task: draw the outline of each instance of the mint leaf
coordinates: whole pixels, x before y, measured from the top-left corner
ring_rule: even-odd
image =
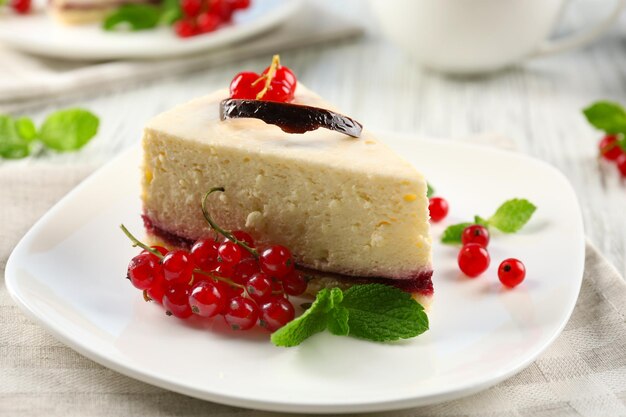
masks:
[[[604,101],[599,101],[584,109],[583,112],[590,124],[608,133],[626,133],[626,112],[620,104],[614,102]]]
[[[488,220],[477,215],[475,216],[474,217],[474,224],[482,225],[483,226],[487,227],[489,222],[488,221]]]
[[[316,299],[308,309],[299,317],[291,321],[271,335],[271,341],[275,346],[290,347],[298,345],[311,336],[326,329],[330,311],[338,304],[340,303],[343,297],[342,291],[338,288],[328,289],[325,288],[318,292]]]
[[[445,244],[450,244],[461,243],[462,241],[461,239],[463,230],[469,226],[473,223],[465,222],[467,223],[461,223],[449,226],[444,231],[441,238],[441,242]]]
[[[26,141],[30,141],[34,140],[37,136],[37,131],[33,121],[29,118],[25,117],[21,117],[15,121],[15,125],[19,136]]]
[[[98,132],[99,120],[94,114],[86,110],[76,108],[59,111],[52,114],[45,120],[40,130],[39,136],[42,142],[49,148],[60,151],[68,151],[80,149]]]
[[[430,183],[427,182],[427,198],[431,198],[434,195],[435,191],[434,187],[432,187]]]
[[[328,318],[327,325],[328,329],[332,334],[340,336],[347,336],[349,333],[349,327],[348,322],[349,318],[349,314],[348,310],[344,307],[340,306],[335,306],[335,308],[330,311]]]
[[[535,205],[525,199],[512,199],[503,203],[497,210],[495,214],[488,219],[488,224],[495,227],[501,231],[507,233],[514,233],[521,229],[530,219],[536,209]]]
[[[183,14],[181,8],[179,0],[165,0],[162,4],[162,9],[159,23],[162,24],[171,25],[182,18]]]
[[[23,158],[29,155],[30,149],[28,141],[21,137],[15,122],[10,116],[4,115],[0,115],[0,157],[8,159],[18,159]]]
[[[154,28],[159,24],[161,17],[161,9],[157,6],[146,4],[126,4],[121,6],[105,18],[103,25],[103,29],[110,31],[115,30],[123,26],[131,30],[136,31]]]
[[[345,291],[341,306],[348,310],[348,323],[350,336],[376,341],[390,341],[415,337],[429,329],[428,319],[423,307],[412,298],[410,294],[391,286],[380,284],[368,284],[366,285],[356,285]]]

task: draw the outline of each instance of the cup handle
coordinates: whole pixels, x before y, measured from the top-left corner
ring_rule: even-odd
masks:
[[[544,41],[532,55],[533,57],[558,53],[579,47],[592,41],[606,31],[618,18],[622,10],[626,5],[626,0],[618,0],[609,16],[597,23],[591,27],[557,40],[550,40]]]

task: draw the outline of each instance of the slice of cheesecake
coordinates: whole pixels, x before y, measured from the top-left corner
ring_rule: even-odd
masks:
[[[201,237],[210,235],[211,231],[202,215],[200,203],[204,194],[212,187],[225,187],[225,192],[208,199],[208,209],[214,219],[224,228],[245,230],[253,236],[259,247],[265,244],[281,244],[290,248],[298,265],[316,277],[309,285],[311,292],[324,286],[369,282],[389,283],[424,298],[432,294],[431,244],[426,180],[414,167],[366,131],[357,139],[338,132],[320,129],[302,134],[289,134],[258,119],[247,118],[220,121],[218,104],[230,94],[224,90],[189,102],[157,116],[146,125],[143,138],[144,158],[143,203],[145,223],[149,232],[177,246],[184,246]],[[299,84],[293,103],[332,109],[330,105]]]

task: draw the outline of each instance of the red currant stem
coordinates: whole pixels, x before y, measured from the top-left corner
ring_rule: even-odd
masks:
[[[132,247],[139,247],[147,251],[156,256],[160,259],[163,259],[164,256],[157,250],[145,244],[140,241],[134,236],[131,233],[122,223],[120,226],[121,229],[124,233],[133,243]]]
[[[245,290],[245,286],[240,284],[236,283],[228,278],[213,274],[214,273],[207,272],[200,269],[194,269],[194,271],[193,272],[198,274],[207,276],[215,280],[220,281],[221,281],[227,284],[235,287],[244,288]]]
[[[606,154],[615,148],[619,146],[617,141],[614,142],[601,148],[601,155],[605,155]]]
[[[152,301],[152,298],[148,296],[147,290],[143,290],[143,295],[144,301],[148,302]]]
[[[272,62],[268,70],[267,74],[266,74],[255,81],[252,85],[253,87],[260,79],[265,78],[265,84],[262,90],[257,94],[256,99],[260,101],[269,89],[272,81],[275,75],[276,71],[280,66],[280,58],[277,54],[272,57]]]
[[[259,258],[259,253],[253,248],[252,248],[242,241],[238,239],[231,233],[223,229],[216,224],[210,216],[206,207],[206,203],[207,199],[212,193],[217,191],[221,192],[225,191],[224,187],[214,187],[207,192],[204,197],[202,201],[202,211],[205,218],[213,230],[219,233],[231,241],[242,247],[250,253],[257,259]]]

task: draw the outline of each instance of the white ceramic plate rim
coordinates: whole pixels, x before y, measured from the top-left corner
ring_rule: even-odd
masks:
[[[137,366],[132,363],[120,363],[92,349],[80,340],[70,337],[61,324],[51,321],[41,312],[35,310],[27,298],[20,291],[16,270],[19,254],[32,236],[37,235],[40,228],[59,211],[63,210],[64,203],[87,187],[105,166],[90,176],[67,195],[39,220],[20,241],[7,262],[5,278],[7,288],[12,298],[23,311],[62,342],[83,355],[107,367],[127,376],[173,391],[199,398],[229,405],[270,411],[289,412],[341,413],[394,410],[435,403],[458,398],[478,392],[514,375],[532,363],[560,334],[573,312],[582,282],[584,266],[584,239],[579,243],[576,269],[580,272],[576,277],[572,277],[571,287],[572,293],[561,315],[562,319],[557,329],[542,344],[531,351],[527,351],[523,359],[504,367],[497,373],[465,380],[458,384],[451,384],[447,389],[422,392],[419,397],[398,397],[383,401],[352,403],[348,401],[329,404],[294,402],[287,400],[281,402],[253,400],[233,392],[208,392],[187,384],[183,381],[171,381],[165,380],[153,372]],[[517,158],[541,165],[563,180],[570,187],[567,191],[575,197],[575,193],[562,173],[544,162],[519,154],[486,147],[455,142],[447,145],[468,149],[479,149],[495,156],[504,155],[509,158]],[[411,136],[392,133],[382,133],[379,137],[392,137],[396,140],[408,140]],[[137,147],[133,147],[110,162],[112,164],[138,151]],[[579,222],[571,227],[582,231],[582,216],[578,205],[574,208]],[[419,139],[440,145],[442,141]]]
[[[38,39],[31,36],[21,37],[10,31],[3,31],[0,27],[0,41],[9,47],[36,55],[73,60],[147,59],[170,58],[194,54],[226,46],[240,41],[271,29],[293,15],[303,5],[303,0],[290,0],[281,2],[281,7],[275,7],[260,18],[241,24],[236,24],[221,28],[213,33],[187,39],[176,39],[175,44],[169,44],[165,48],[158,44],[158,36],[162,36],[163,28],[155,29],[156,33],[152,34],[155,41],[136,45],[121,45],[120,41],[130,36],[138,36],[132,33],[104,33],[102,39],[109,35],[111,42],[102,44],[98,47],[67,44],[62,45],[42,39]],[[30,19],[44,19],[51,20],[52,16],[39,15],[33,16],[26,16]],[[17,19],[22,17],[10,16],[3,16],[8,19]],[[70,27],[73,32],[82,28]],[[45,25],[53,25],[53,22],[45,21]],[[88,25],[87,30],[93,30],[93,25]],[[147,31],[138,35],[141,36],[148,35]],[[57,30],[64,29],[58,24]],[[0,15],[0,24],[3,17]]]

